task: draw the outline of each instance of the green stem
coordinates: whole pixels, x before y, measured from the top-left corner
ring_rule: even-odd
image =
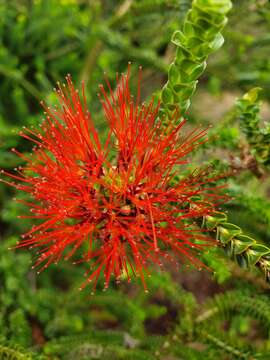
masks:
[[[171,41],[177,46],[176,54],[173,62],[170,66],[168,74],[168,80],[162,90],[161,95],[162,104],[161,115],[165,115],[170,116],[176,109],[180,108],[181,113],[185,113],[190,105],[190,99],[196,89],[197,80],[205,69],[208,56],[221,47],[224,41],[221,32],[227,21],[226,15],[231,7],[231,0],[194,0],[191,8],[186,16],[182,30],[179,30],[174,33]]]
[[[203,226],[211,232],[216,232],[216,238],[221,246],[222,246],[230,257],[236,261],[242,267],[247,268],[258,267],[264,274],[266,281],[270,282],[270,249],[268,246],[258,243],[255,239],[243,234],[242,229],[236,225],[227,222],[227,215],[221,212],[215,212],[212,216],[209,215],[204,218]]]

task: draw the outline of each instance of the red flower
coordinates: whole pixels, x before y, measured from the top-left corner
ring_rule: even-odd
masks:
[[[57,93],[61,106],[53,109],[46,107],[46,120],[42,123],[40,132],[24,128],[21,136],[35,143],[34,155],[28,157],[14,149],[12,150],[27,162],[26,166],[15,174],[2,171],[20,183],[6,182],[31,195],[33,202],[25,202],[30,208],[32,216],[20,216],[39,219],[39,224],[23,235],[23,239],[18,246],[26,246],[39,249],[39,256],[34,267],[43,264],[40,270],[47,267],[53,262],[57,263],[63,257],[68,260],[80,247],[84,253],[80,261],[89,262],[89,271],[85,282],[82,287],[93,280],[95,289],[98,278],[103,274],[106,288],[113,274],[117,280],[124,274],[129,281],[132,273],[140,276],[145,287],[145,277],[149,263],[162,264],[162,258],[188,260],[198,266],[203,265],[195,258],[194,249],[200,249],[209,244],[209,239],[194,223],[194,219],[210,213],[215,209],[213,202],[221,198],[216,194],[217,188],[210,185],[211,180],[204,170],[197,171],[176,181],[176,175],[181,172],[181,165],[187,163],[186,156],[195,148],[205,140],[205,131],[193,131],[183,137],[182,130],[185,120],[176,126],[177,114],[170,120],[165,130],[158,116],[159,105],[155,106],[153,100],[147,105],[139,105],[139,85],[137,100],[129,92],[129,72],[117,81],[117,89],[113,92],[108,81],[109,95],[101,85],[101,101],[109,128],[106,140],[102,143],[87,108],[83,88],[81,101],[77,90],[74,89],[70,76],[67,77],[67,87],[58,85]]]

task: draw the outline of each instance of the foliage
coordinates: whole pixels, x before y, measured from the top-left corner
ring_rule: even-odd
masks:
[[[240,99],[237,104],[238,106],[240,121],[240,125],[244,134],[245,134],[253,155],[258,162],[259,163],[269,167],[269,163],[270,137],[270,129],[269,125],[265,125],[265,127],[261,129],[261,120],[259,115],[260,107],[260,94],[263,89],[257,88],[253,88]]]
[[[211,217],[206,217],[197,223],[221,245],[207,249],[201,256],[209,270],[198,271],[183,265],[178,269],[168,261],[162,270],[155,268],[147,282],[149,293],[144,293],[138,285],[123,282],[119,285],[114,283],[103,293],[103,283],[98,283],[94,297],[86,291],[78,291],[85,268],[79,265],[57,264],[39,275],[30,267],[34,259],[30,251],[8,250],[16,245],[20,234],[33,225],[32,219],[21,220],[16,217],[26,211],[23,204],[12,201],[13,196],[23,199],[21,195],[0,184],[0,336],[0,358],[7,359],[161,359],[225,359],[270,359],[270,343],[269,286],[259,270],[269,279],[270,223],[269,182],[269,66],[270,49],[269,34],[270,11],[269,2],[262,0],[233,0],[213,0],[111,0],[5,0],[0,3],[0,167],[10,170],[23,164],[9,151],[13,146],[28,154],[33,149],[17,134],[23,126],[38,127],[41,119],[38,101],[42,99],[54,104],[55,98],[52,90],[56,82],[71,73],[76,84],[83,80],[86,84],[86,93],[94,120],[102,137],[106,133],[96,93],[104,71],[111,82],[115,85],[115,72],[125,72],[129,60],[135,64],[131,68],[131,86],[137,88],[133,75],[139,65],[143,65],[142,98],[147,99],[154,91],[161,99],[163,108],[160,115],[165,117],[179,106],[183,114],[189,109],[187,127],[209,126],[209,141],[195,152],[191,163],[213,167],[213,173],[224,174],[228,183],[227,192],[231,198]]]
[[[257,265],[264,273],[267,281],[269,280],[270,270],[270,265],[269,261],[270,249],[268,246],[258,243],[255,239],[243,234],[240,227],[232,223],[228,223],[226,214],[217,212],[210,216],[206,216],[204,220],[204,224],[208,230],[216,232],[216,237],[224,247],[229,256],[236,260],[241,267],[249,267]]]
[[[200,1],[196,0],[192,2],[192,7],[188,12],[183,25],[183,31],[177,31],[173,34],[172,41],[177,47],[177,51],[174,61],[170,66],[168,73],[168,81],[162,90],[161,98],[166,112],[170,112],[174,110],[176,105],[180,107],[181,112],[184,113],[188,108],[190,104],[190,98],[196,89],[197,79],[205,69],[206,65],[206,60],[209,54],[215,51],[222,46],[224,40],[220,32],[227,22],[226,13],[231,9],[231,4],[230,0],[223,0],[219,1],[213,0]]]

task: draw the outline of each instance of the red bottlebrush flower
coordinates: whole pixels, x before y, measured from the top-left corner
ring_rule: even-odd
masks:
[[[101,94],[100,98],[109,127],[107,139],[102,143],[87,108],[83,88],[81,101],[78,91],[74,88],[70,76],[67,77],[67,86],[58,85],[57,94],[61,106],[54,108],[45,107],[46,118],[39,131],[24,128],[20,135],[35,144],[34,154],[28,157],[13,149],[16,154],[26,161],[26,166],[15,174],[1,171],[20,182],[6,182],[20,190],[30,194],[33,201],[25,202],[30,208],[31,216],[20,216],[39,219],[39,223],[23,235],[18,247],[39,248],[38,259],[33,267],[41,266],[41,271],[53,262],[57,263],[63,256],[67,260],[81,247],[83,254],[79,261],[89,262],[89,272],[82,288],[93,280],[95,289],[98,278],[103,274],[106,288],[113,274],[117,280],[124,274],[129,281],[132,273],[140,276],[145,287],[145,277],[149,263],[162,264],[163,258],[188,260],[198,266],[203,265],[196,258],[194,250],[200,249],[209,244],[209,239],[194,223],[194,219],[211,213],[219,198],[216,187],[211,185],[211,181],[203,169],[175,180],[182,164],[187,164],[186,156],[205,140],[206,131],[193,131],[186,135],[182,135],[183,121],[176,125],[177,113],[169,122],[164,132],[162,121],[158,116],[159,105],[155,106],[153,100],[147,105],[139,103],[139,87],[136,101],[129,91],[129,73],[119,78],[114,93],[107,80],[108,92],[100,85]]]

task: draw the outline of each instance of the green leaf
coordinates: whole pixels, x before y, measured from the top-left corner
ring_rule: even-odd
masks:
[[[268,247],[261,244],[256,244],[249,248],[246,253],[248,258],[249,264],[253,266],[260,260],[262,256],[269,254],[270,254],[270,251]]]
[[[241,232],[241,228],[233,224],[229,223],[225,223],[220,226],[217,227],[218,231],[219,238],[222,243],[225,244],[238,234],[242,233]]]
[[[256,243],[255,240],[248,236],[244,235],[238,235],[233,239],[234,247],[234,253],[236,254],[240,254],[245,251],[252,245]]]

